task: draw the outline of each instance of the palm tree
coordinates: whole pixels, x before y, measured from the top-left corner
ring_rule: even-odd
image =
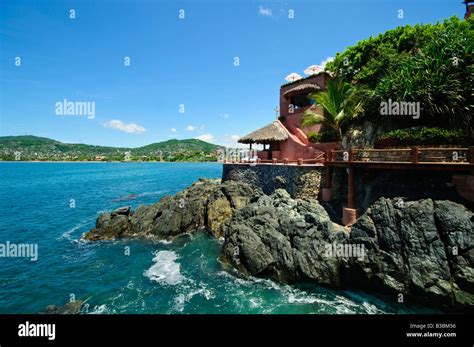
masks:
[[[348,121],[360,114],[363,110],[362,96],[363,91],[348,83],[340,78],[329,80],[326,86],[326,90],[313,93],[309,95],[309,98],[315,101],[314,106],[319,106],[323,108],[324,115],[317,114],[313,107],[304,112],[301,119],[301,127],[303,128],[318,124],[322,124],[328,128],[332,129],[340,140],[342,136],[341,126]]]

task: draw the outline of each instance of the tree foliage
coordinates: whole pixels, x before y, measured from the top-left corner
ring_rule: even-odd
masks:
[[[474,15],[465,21],[455,17],[446,20],[442,23],[399,27],[363,41],[337,55],[334,61],[328,64],[327,68],[337,76],[358,85],[363,85],[371,91],[366,97],[365,116],[374,121],[388,123],[394,127],[404,127],[425,125],[460,128],[472,135],[473,131],[474,96],[473,91],[474,80],[473,63],[474,31]],[[421,118],[416,121],[407,117],[403,118],[381,117],[379,111],[380,103],[389,99],[396,101],[420,102],[422,110]]]
[[[339,138],[342,134],[341,129],[345,123],[355,117],[362,112],[363,108],[359,90],[350,84],[346,82],[341,78],[329,80],[325,90],[310,94],[309,98],[315,101],[315,106],[322,107],[324,114],[320,115],[315,112],[313,107],[307,110],[301,117],[301,125],[303,128],[318,124],[323,124],[327,129],[331,129]]]

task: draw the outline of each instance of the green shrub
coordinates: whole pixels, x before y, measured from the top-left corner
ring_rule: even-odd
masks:
[[[334,74],[356,84],[365,86],[369,91],[365,101],[365,116],[375,122],[385,124],[390,128],[416,126],[435,127],[441,125],[462,129],[467,135],[474,136],[474,95],[471,88],[474,83],[474,61],[472,52],[474,48],[474,15],[464,21],[454,16],[441,23],[398,27],[377,36],[366,39],[338,54],[333,62],[328,63],[327,68]],[[388,117],[380,116],[380,103],[389,99],[396,101],[420,102],[422,110],[421,118],[415,121],[407,117]]]
[[[321,133],[317,133],[313,131],[309,131],[307,135],[308,139],[311,143],[317,143],[321,141]]]
[[[435,146],[458,145],[468,145],[469,141],[465,137],[461,130],[452,130],[436,128],[408,128],[406,129],[398,129],[378,136],[375,142],[374,148],[400,147],[421,146]]]
[[[320,142],[335,142],[340,141],[340,138],[338,136],[338,134],[333,131],[324,131],[320,133],[321,137]]]
[[[339,141],[339,139],[337,135],[334,131],[322,131],[318,133],[314,132],[315,131],[310,131],[307,135],[308,138],[311,143],[316,143],[323,142],[321,143],[328,142],[334,142]]]

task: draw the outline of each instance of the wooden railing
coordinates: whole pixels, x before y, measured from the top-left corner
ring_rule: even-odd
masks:
[[[229,163],[267,164],[300,165],[310,165],[328,163],[386,164],[461,164],[469,164],[474,165],[474,146],[469,147],[433,148],[424,148],[418,147],[394,149],[360,149],[332,150],[318,155],[314,158],[310,159],[304,159],[290,160],[286,158],[280,159],[263,160],[259,158],[255,161],[223,161]]]
[[[470,164],[474,164],[474,147],[464,148],[427,148],[413,147],[409,149],[360,149],[334,150],[327,153],[327,162],[341,162],[364,163],[405,163],[418,164],[429,163]]]
[[[300,158],[296,160],[290,160],[286,158],[280,159],[275,158],[270,160],[266,160],[258,158],[257,160],[252,162],[243,160],[237,161],[223,161],[226,163],[235,163],[258,164],[270,164],[277,165],[275,164],[292,165],[301,165],[322,164],[326,161],[326,154],[323,152],[310,159],[304,159]]]

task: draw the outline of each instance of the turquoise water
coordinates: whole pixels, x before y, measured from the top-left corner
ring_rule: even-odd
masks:
[[[51,304],[61,305],[73,298],[87,300],[86,312],[91,313],[356,313],[419,313],[432,311],[420,307],[404,306],[382,297],[356,292],[330,290],[314,285],[289,286],[276,284],[268,280],[257,279],[243,280],[231,271],[225,271],[217,260],[220,248],[219,243],[202,232],[183,236],[170,243],[144,240],[128,240],[92,243],[79,241],[80,236],[92,227],[99,212],[111,210],[124,205],[151,204],[167,194],[175,194],[201,177],[220,178],[222,170],[221,164],[203,163],[0,163],[0,243],[38,243],[38,260],[34,263],[28,258],[0,257],[0,313],[38,313]],[[70,207],[73,199],[76,207]]]

